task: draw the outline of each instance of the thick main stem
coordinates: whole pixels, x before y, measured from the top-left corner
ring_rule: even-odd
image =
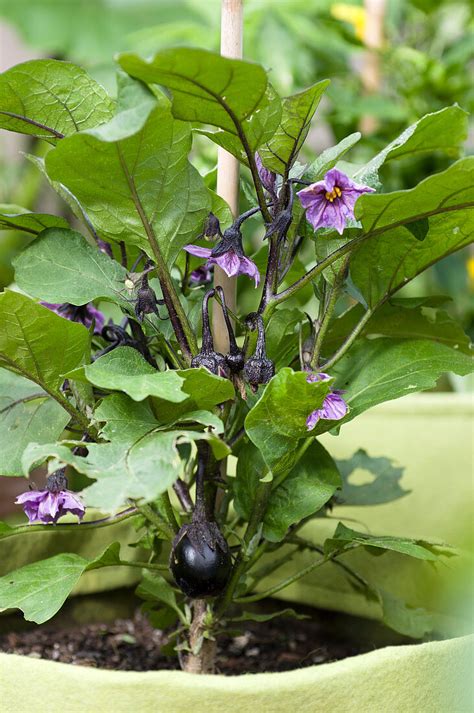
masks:
[[[243,5],[242,0],[222,0],[221,11],[221,55],[232,58],[242,58],[243,17]],[[217,194],[227,202],[235,219],[238,214],[239,192],[239,162],[234,156],[219,146],[218,151],[217,176]],[[213,333],[215,349],[219,352],[225,354],[229,352],[229,339],[222,309],[216,301],[213,306]],[[223,288],[226,303],[232,314],[236,311],[236,278],[228,276],[217,264],[214,271],[214,287],[219,286]]]

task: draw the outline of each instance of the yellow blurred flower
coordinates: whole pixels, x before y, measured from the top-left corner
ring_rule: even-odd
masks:
[[[466,268],[468,276],[468,280],[470,289],[472,292],[474,289],[474,255],[471,255],[467,258],[466,263]]]
[[[365,28],[366,24],[366,12],[364,7],[343,3],[337,3],[331,6],[331,15],[336,19],[344,21],[353,26],[356,36],[359,40],[364,41]]]

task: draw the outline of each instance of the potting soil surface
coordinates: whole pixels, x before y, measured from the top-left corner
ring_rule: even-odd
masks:
[[[407,643],[405,639],[372,622],[331,612],[321,612],[299,607],[298,614],[311,616],[305,619],[281,617],[264,622],[249,621],[232,624],[232,631],[218,640],[217,672],[229,675],[249,673],[285,671],[341,659],[363,653],[385,645]],[[80,665],[106,669],[144,671],[180,668],[177,657],[163,654],[161,648],[168,643],[168,632],[153,628],[144,616],[138,612],[133,617],[108,623],[74,624],[61,628],[45,625],[25,631],[0,634],[0,651]],[[270,609],[277,608],[270,603]]]

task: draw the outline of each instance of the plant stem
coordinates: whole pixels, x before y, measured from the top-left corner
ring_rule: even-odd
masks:
[[[272,596],[307,575],[315,569],[332,560],[340,553],[332,553],[334,554],[325,556],[284,580],[264,591],[253,595],[236,598],[234,601],[238,603],[246,603],[255,602]],[[349,547],[345,552],[349,551]]]
[[[373,309],[368,309],[358,323],[354,328],[340,347],[330,359],[322,365],[321,370],[326,371],[332,367],[343,357],[358,337],[373,314]]]
[[[184,665],[184,670],[190,673],[201,674],[211,674],[215,672],[216,643],[214,639],[205,637],[205,634],[210,625],[206,601],[202,599],[198,599],[193,601],[193,617],[189,633],[189,645],[192,652],[185,658]]]
[[[313,350],[310,366],[313,371],[318,369],[321,349],[333,315],[344,281],[347,271],[348,257],[346,257],[344,263],[336,277],[332,288],[330,292],[329,297],[322,320],[320,323]]]
[[[129,566],[131,567],[143,569],[148,569],[152,571],[169,571],[169,568],[167,564],[160,564],[143,562],[139,562],[120,560],[119,565]]]
[[[66,531],[76,529],[79,527],[81,531],[99,528],[115,524],[134,516],[138,513],[138,509],[133,506],[112,516],[91,521],[72,523],[57,523],[53,525],[31,525],[27,524],[18,526],[7,532],[0,537],[1,540],[17,535],[41,531],[45,532],[58,531]]]
[[[248,563],[248,559],[247,550],[252,540],[257,534],[261,525],[271,490],[272,484],[259,482],[255,496],[252,510],[246,530],[243,538],[243,542],[236,559],[231,576],[225,590],[216,604],[215,613],[217,619],[223,614],[232,601],[235,590]]]

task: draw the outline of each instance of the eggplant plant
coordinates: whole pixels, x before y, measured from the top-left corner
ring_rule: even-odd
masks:
[[[262,66],[197,49],[181,48],[158,52],[151,60],[129,53],[119,55],[116,101],[77,65],[49,59],[29,61],[0,75],[0,128],[33,136],[50,145],[43,159],[28,156],[67,205],[75,226],[58,216],[31,212],[19,206],[1,205],[0,226],[23,231],[30,239],[15,260],[15,284],[0,296],[0,473],[9,476],[28,476],[41,466],[48,473],[45,488],[34,487],[18,497],[30,523],[14,527],[2,522],[0,538],[23,537],[41,530],[93,532],[127,518],[136,528],[139,549],[130,554],[115,541],[93,560],[68,552],[23,566],[0,579],[0,609],[20,608],[27,619],[41,624],[55,615],[85,571],[108,566],[136,567],[143,575],[137,590],[153,623],[173,627],[169,637],[184,669],[200,672],[214,671],[216,640],[226,626],[255,616],[251,604],[276,594],[321,566],[338,567],[354,586],[378,602],[387,625],[418,637],[431,629],[430,613],[412,609],[358,574],[347,554],[360,547],[376,553],[392,551],[433,563],[451,551],[444,545],[352,529],[340,520],[330,538],[318,543],[305,539],[304,526],[313,518],[325,518],[345,498],[344,473],[319,440],[326,431],[337,435],[346,423],[377,404],[433,387],[443,371],[464,375],[471,371],[470,340],[442,308],[444,298],[397,296],[400,290],[424,270],[472,242],[473,158],[459,158],[467,130],[466,113],[456,105],[422,117],[364,166],[348,162],[346,154],[362,137],[354,133],[304,165],[297,160],[328,81],[320,81],[300,93],[280,99]],[[202,176],[193,164],[192,139],[216,143],[239,159],[246,210],[236,216],[212,189],[214,174]],[[440,151],[456,159],[449,167],[407,190],[384,192],[378,173],[384,163]],[[311,565],[278,580],[279,569],[304,549],[312,554]],[[236,308],[213,276],[218,270],[237,280],[239,290]],[[225,335],[212,324],[222,309]]]

